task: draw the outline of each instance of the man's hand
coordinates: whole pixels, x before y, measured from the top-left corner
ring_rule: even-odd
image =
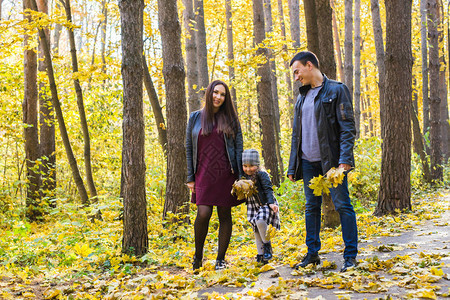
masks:
[[[341,164],[340,163],[339,168],[344,168],[345,171],[348,171],[352,168],[351,165],[347,164]]]
[[[294,177],[293,179],[293,175],[288,175],[288,179],[293,182],[295,182]]]
[[[193,181],[191,182],[186,183],[186,185],[190,190],[192,193],[195,193],[195,182]]]

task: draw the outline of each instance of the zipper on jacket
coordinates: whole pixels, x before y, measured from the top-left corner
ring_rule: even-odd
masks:
[[[227,143],[226,138],[224,133],[223,135],[225,144],[227,156],[230,163],[231,169],[232,174],[234,174],[234,172],[231,160],[229,155]]]

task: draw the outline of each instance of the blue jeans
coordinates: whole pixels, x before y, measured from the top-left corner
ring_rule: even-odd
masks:
[[[321,247],[320,236],[319,237],[321,222],[321,209],[322,197],[313,195],[313,190],[308,187],[312,178],[323,174],[321,162],[312,162],[302,159],[302,166],[306,204],[305,216],[306,230],[306,244],[308,248],[308,253],[313,254],[317,254]],[[339,212],[342,231],[342,235],[345,245],[344,258],[355,258],[357,254],[357,230],[356,215],[350,200],[348,186],[347,176],[346,174],[343,183],[334,188],[330,188],[331,197],[337,212]]]

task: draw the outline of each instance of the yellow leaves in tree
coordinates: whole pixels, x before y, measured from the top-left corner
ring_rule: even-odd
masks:
[[[240,179],[233,184],[231,193],[237,196],[238,200],[243,200],[252,196],[256,194],[257,190],[252,180]]]
[[[328,194],[330,193],[329,189],[332,187],[337,187],[340,183],[341,185],[345,176],[345,172],[344,168],[335,168],[333,167],[327,172],[325,176],[320,175],[317,177],[312,178],[308,187],[312,189],[315,196],[319,196],[323,193]]]

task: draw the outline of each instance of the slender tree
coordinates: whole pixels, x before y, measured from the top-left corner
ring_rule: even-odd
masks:
[[[61,136],[72,173],[72,175],[82,202],[85,206],[89,204],[89,199],[82,179],[80,175],[76,159],[72,150],[63,115],[58,96],[56,83],[54,75],[50,49],[50,45],[44,30],[39,27],[39,36],[42,42],[45,60],[46,69],[50,87],[52,103],[57,119]],[[37,5],[35,0],[30,0],[32,10],[37,11]]]
[[[339,74],[339,79],[340,81],[344,81],[344,67],[342,59],[341,43],[340,42],[339,28],[336,17],[334,0],[331,0],[330,3],[332,7],[332,12],[333,32],[334,40],[336,52],[338,66]]]
[[[411,160],[411,125],[410,108],[412,101],[412,66],[413,62],[411,44],[411,16],[412,0],[404,1],[386,0],[386,53],[385,57],[386,75],[386,104],[380,109],[385,110],[385,117],[382,124],[383,135],[381,176],[377,207],[374,214],[381,215],[393,213],[397,210],[411,209],[411,186],[410,182]]]
[[[345,75],[344,78],[344,82],[349,89],[351,95],[353,95],[353,0],[345,0],[345,39],[344,46],[345,50],[344,65],[345,63],[344,70]]]
[[[437,25],[438,25],[438,4],[436,0],[428,0],[427,5],[428,18],[427,22],[429,46],[429,67],[430,107],[430,133],[431,167],[431,176],[433,180],[441,180],[443,175],[442,164],[441,166],[442,160],[441,161],[442,154],[441,143],[442,139],[441,134],[441,126],[440,109],[441,101],[439,93],[439,78],[440,76],[439,71],[440,67],[439,60],[439,37]]]
[[[319,52],[318,56],[320,63],[320,67],[321,71],[325,73],[330,79],[336,79],[336,65],[334,51],[333,37],[332,16],[332,11],[329,0],[315,0],[316,16],[317,16],[316,25],[318,29],[318,38]]]
[[[284,60],[285,72],[285,79],[289,95],[288,96],[288,101],[293,105],[294,101],[292,94],[292,83],[288,59]],[[279,21],[281,30],[281,34],[283,39],[286,40],[286,32],[284,15],[283,6],[282,0],[278,0],[277,2]],[[285,56],[288,57],[288,52],[287,43],[283,43],[282,50]]]
[[[186,213],[189,211],[188,200],[189,196],[188,191],[184,184],[186,177],[186,157],[184,140],[186,129],[186,119],[187,121],[185,98],[185,73],[182,56],[180,31],[181,32],[178,16],[176,0],[158,0],[158,19],[162,42],[163,64],[163,73],[164,77],[166,94],[167,126],[168,147],[167,162],[166,197],[164,207],[163,216],[165,219],[170,211],[175,214],[182,213]]]
[[[299,0],[288,0],[289,8],[290,24],[290,28],[291,38],[293,42],[293,47],[297,50],[300,46],[300,23],[299,14],[300,16],[299,9]]]
[[[304,3],[305,21],[306,25],[307,41],[308,50],[313,52],[317,55],[320,61],[320,53],[319,38],[318,40],[319,33],[317,23],[317,19],[316,0],[304,0],[303,3]]]
[[[25,32],[24,41],[24,88],[23,111],[24,134],[25,140],[25,149],[27,181],[28,181],[26,193],[26,204],[27,208],[26,215],[30,221],[37,221],[42,215],[42,211],[40,208],[40,194],[39,196],[40,180],[39,171],[36,164],[39,154],[38,125],[38,112],[37,108],[38,98],[37,73],[37,55],[32,40],[34,38]],[[23,10],[32,9],[32,7],[29,0],[23,0]],[[27,13],[23,16],[29,22],[32,20],[31,15]]]
[[[102,73],[106,73],[106,58],[105,56],[107,35],[108,12],[108,8],[107,4],[110,2],[105,0],[102,0],[102,11],[103,19],[101,23],[101,48],[100,50],[102,62],[102,66],[101,71]]]
[[[237,108],[237,98],[235,84],[235,78],[234,57],[233,34],[232,10],[231,0],[225,0],[226,19],[227,37],[227,54],[229,74],[229,79],[231,87],[231,96],[236,108]]]
[[[384,114],[385,110],[381,108],[385,107],[385,83],[386,71],[384,58],[385,54],[381,21],[379,4],[379,0],[371,0],[372,23],[373,27],[375,43],[376,54],[378,71],[378,81],[379,95],[380,117],[380,123],[385,125],[384,118],[385,120]],[[384,137],[384,132],[381,128],[381,134],[382,140]]]
[[[428,62],[427,27],[427,0],[420,0],[421,22],[421,47],[422,69],[422,88],[423,110],[423,132],[425,133],[429,131],[430,124],[429,115],[430,111],[429,104],[429,92],[428,85],[429,87],[428,78]]]
[[[76,93],[78,110],[79,112],[83,136],[84,146],[84,158],[86,178],[87,183],[90,193],[91,198],[96,199],[97,193],[93,177],[91,163],[91,152],[89,131],[85,111],[84,104],[83,95],[80,83],[78,78],[74,74],[74,86]],[[76,50],[75,39],[73,28],[68,27],[68,33],[69,39],[73,73],[76,74],[79,72],[78,66],[78,62]],[[72,22],[72,16],[71,9],[70,0],[65,0],[64,2],[61,0],[64,4],[63,3],[66,13],[66,17],[69,24],[73,23]]]
[[[431,182],[430,172],[429,165],[427,159],[427,154],[426,152],[422,134],[420,129],[420,125],[419,121],[415,107],[411,103],[411,115],[413,134],[413,148],[417,155],[419,155],[421,162],[423,175],[425,182]]]
[[[0,0],[0,22],[2,19],[2,6],[3,0]]]
[[[203,98],[207,87],[209,83],[208,70],[208,63],[207,58],[208,56],[206,38],[206,34],[204,18],[204,9],[203,0],[194,0],[195,20],[196,41],[197,53],[198,79],[198,83],[200,98]]]
[[[187,81],[188,83],[188,93],[189,113],[200,109],[201,105],[201,101],[200,97],[198,93],[198,78],[197,53],[195,24],[195,20],[193,4],[192,0],[183,0],[184,9],[183,14],[183,21],[186,34],[185,42],[186,56]]]
[[[143,55],[143,61],[144,83],[145,87],[147,91],[150,102],[155,119],[155,121],[158,133],[159,141],[163,150],[166,155],[167,153],[167,132],[164,118],[161,106],[159,102],[157,93],[150,75],[145,55]]]
[[[124,182],[122,191],[124,208],[123,219],[123,229],[122,252],[134,254],[140,256],[146,253],[148,249],[147,218],[145,186],[145,162],[144,158],[145,152],[144,146],[145,140],[144,132],[143,97],[142,85],[143,79],[142,55],[143,51],[143,18],[144,0],[119,0],[119,5],[121,20],[122,57],[122,64],[121,68],[123,85],[123,135],[122,168]]]
[[[444,25],[444,7],[441,0],[439,0],[438,5],[438,31],[439,53],[440,68],[439,83],[439,92],[441,101],[440,104],[440,110],[441,114],[440,118],[441,124],[441,135],[442,155],[443,163],[445,163],[449,156],[448,148],[449,144],[449,126],[450,128],[449,119],[449,114],[447,98],[447,94],[446,73],[447,65],[445,57]]]
[[[261,121],[262,133],[262,142],[263,154],[265,165],[269,170],[272,176],[272,183],[278,186],[280,182],[278,171],[278,163],[276,153],[276,146],[273,109],[273,105],[270,73],[271,71],[268,56],[268,49],[262,46],[262,43],[265,37],[265,25],[263,5],[263,0],[253,0],[253,21],[254,41],[258,48],[256,54],[265,58],[266,62],[258,66],[257,74],[260,78],[257,84],[258,104]]]
[[[361,111],[361,50],[361,37],[360,33],[361,25],[360,15],[361,5],[361,0],[355,0],[355,28],[354,32],[355,32],[354,38],[355,56],[355,80],[354,97],[355,119],[356,135],[356,139],[359,139],[360,135]]]
[[[52,50],[54,53],[58,53],[59,51],[59,44],[62,27],[62,25],[58,23],[56,23],[53,32],[53,37]],[[54,14],[60,14],[61,6],[60,2],[56,0],[55,5],[55,9],[56,13]]]

